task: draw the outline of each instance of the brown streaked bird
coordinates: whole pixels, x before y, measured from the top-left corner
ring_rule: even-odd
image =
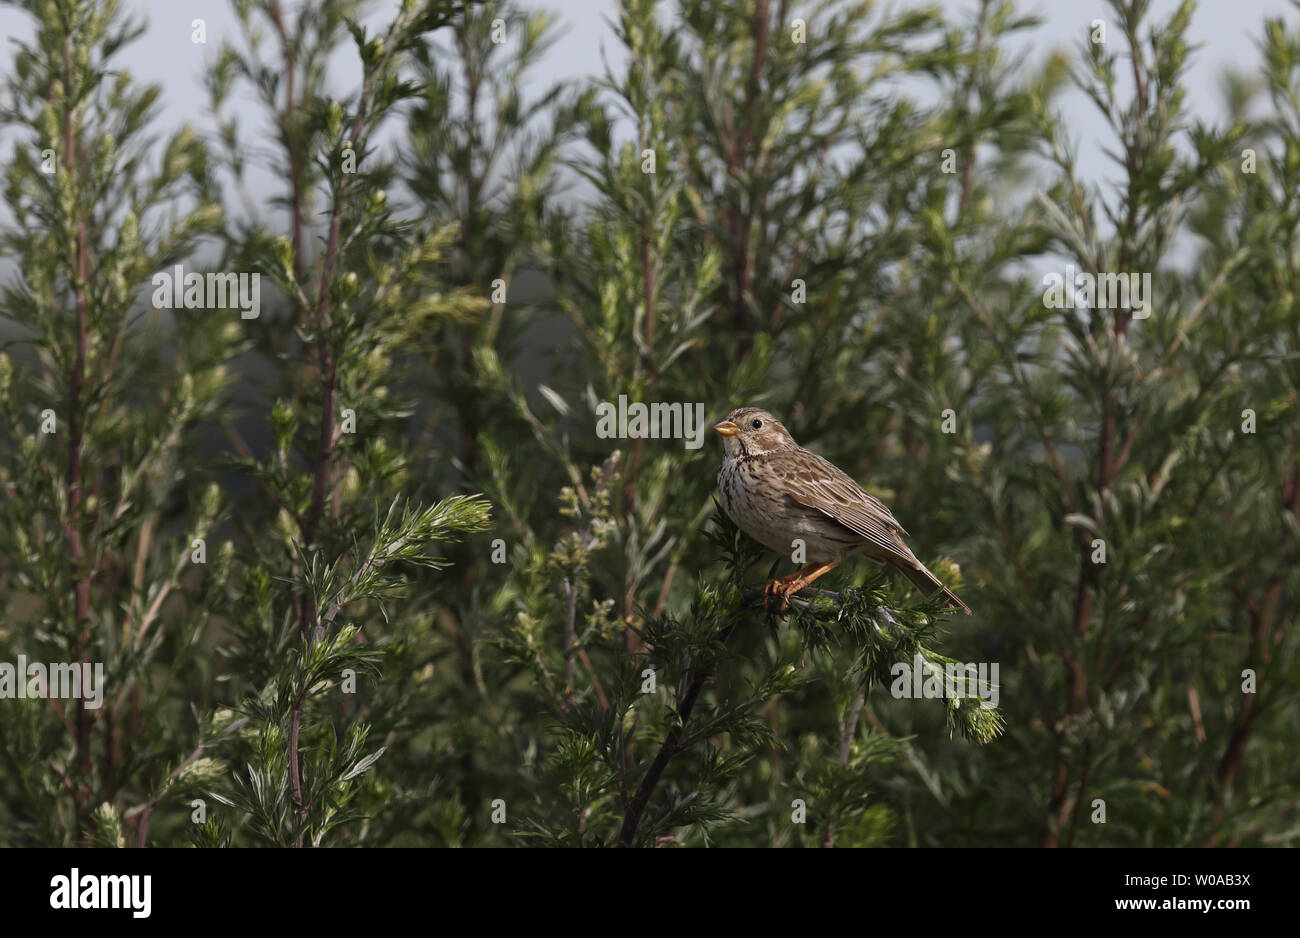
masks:
[[[733,411],[714,428],[723,438],[724,456],[717,478],[722,507],[740,529],[767,548],[786,554],[793,552],[795,539],[803,539],[807,566],[791,575],[766,583],[763,594],[780,596],[783,610],[790,597],[855,553],[898,570],[927,597],[938,590],[950,605],[968,615],[972,611],[922,564],[901,537],[907,533],[885,505],[826,459],[798,445],[782,423],[768,411],[744,406]]]

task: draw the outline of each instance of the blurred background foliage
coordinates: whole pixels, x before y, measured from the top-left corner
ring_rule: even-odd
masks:
[[[621,0],[612,28],[626,59],[592,82],[543,86],[535,76],[557,33],[554,19],[533,2],[402,2],[377,29],[358,0],[236,0],[242,35],[222,40],[207,69],[213,138],[183,128],[158,141],[155,89],[124,74],[138,22],[126,0],[27,0],[37,39],[14,47],[1,72],[9,215],[0,250],[17,268],[3,283],[4,356],[0,358],[0,661],[104,661],[105,706],[7,698],[0,705],[0,842],[6,845],[593,846],[1293,845],[1298,834],[1296,598],[1300,595],[1298,226],[1300,222],[1300,27],[1260,22],[1259,60],[1224,78],[1226,121],[1185,96],[1191,2],[1161,20],[1140,0],[1112,1],[1103,36],[1081,22],[1079,45],[1034,63],[1009,52],[1036,24],[1008,2],[986,0],[966,19],[923,4],[835,0]],[[774,566],[713,503],[718,446],[597,436],[597,405],[629,401],[702,403],[710,424],[736,405],[761,405],[892,506],[918,552],[976,611],[958,622],[860,561],[817,583],[832,592],[770,616],[752,594]],[[924,659],[998,663],[999,709],[890,696],[889,665]],[[262,314],[155,308],[152,275],[183,261],[191,270],[261,273]],[[1151,274],[1152,302],[1060,310],[1046,304],[1042,271]],[[1115,186],[1079,176],[1067,87],[1104,116]],[[258,167],[275,174],[275,198],[253,198],[246,179]],[[338,56],[358,63],[355,87],[330,79]]]

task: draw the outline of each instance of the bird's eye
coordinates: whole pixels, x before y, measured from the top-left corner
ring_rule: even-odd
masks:
[[[752,428],[756,430],[762,428],[762,421],[759,419],[754,419],[751,424]]]

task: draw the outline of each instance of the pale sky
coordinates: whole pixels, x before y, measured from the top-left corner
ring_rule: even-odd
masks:
[[[148,31],[120,57],[138,78],[163,84],[163,107],[158,131],[167,131],[187,120],[205,132],[212,129],[201,80],[205,62],[210,60],[224,35],[238,36],[238,26],[228,0],[123,0],[123,7],[148,19]],[[1294,22],[1300,14],[1287,0],[1202,0],[1193,19],[1191,39],[1204,47],[1194,56],[1188,79],[1191,102],[1209,120],[1220,115],[1218,83],[1221,70],[1228,65],[1255,70],[1261,61],[1256,44],[1265,16],[1283,16]],[[542,86],[562,79],[599,75],[602,70],[602,51],[618,64],[623,61],[608,21],[616,7],[615,0],[523,0],[527,7],[544,7],[559,16],[563,32],[535,75]],[[1045,21],[1022,46],[1038,62],[1055,48],[1073,49],[1086,34],[1089,22],[1098,17],[1108,20],[1113,42],[1122,42],[1104,0],[1038,0],[1019,4],[1021,10],[1039,13]],[[1065,113],[1073,119],[1073,135],[1080,145],[1081,168],[1085,176],[1110,179],[1113,172],[1090,137],[1105,130],[1090,103],[1078,95],[1064,100]],[[27,15],[0,5],[0,37],[31,35]],[[375,0],[368,23],[385,22],[397,5],[396,0]],[[1179,0],[1153,0],[1152,19],[1158,21],[1176,9]],[[207,45],[191,42],[191,22],[202,17],[207,28]],[[976,7],[976,0],[940,0],[949,11],[968,13]],[[348,86],[351,58],[340,66],[341,91]],[[0,69],[6,68],[11,54],[7,48],[0,52]],[[891,8],[907,7],[911,0],[891,0]],[[797,1],[791,16],[799,14]],[[285,0],[292,9],[296,0]]]

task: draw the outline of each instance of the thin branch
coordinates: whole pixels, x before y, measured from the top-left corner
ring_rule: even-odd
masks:
[[[712,669],[691,667],[683,677],[686,686],[679,696],[677,717],[627,807],[616,843],[620,846],[629,847],[635,845],[638,826],[667,766],[673,758],[686,748],[682,738],[701,691],[713,675]],[[725,646],[741,621],[740,614],[763,601],[764,593],[760,590],[750,589],[744,591],[740,604],[732,613],[728,622],[719,628],[716,634],[717,641]],[[793,595],[807,599],[825,597],[842,600],[842,595],[835,592],[807,587]]]
[[[138,825],[137,847],[143,848],[146,844],[147,834],[153,810],[156,805],[166,792],[168,785],[178,777],[184,769],[199,759],[208,747],[225,739],[249,722],[250,717],[242,717],[231,723],[218,738],[205,745],[201,743],[172,771],[159,789],[147,802]]]

